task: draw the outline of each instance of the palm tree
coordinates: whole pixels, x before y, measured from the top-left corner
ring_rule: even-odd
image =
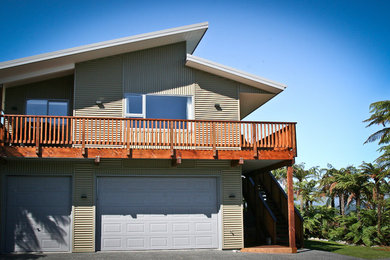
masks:
[[[370,123],[366,126],[368,127],[374,125],[382,125],[384,128],[380,130],[369,136],[365,143],[369,142],[373,142],[379,139],[379,145],[384,144],[386,144],[390,142],[390,127],[386,127],[386,125],[390,124],[390,100],[385,100],[387,101],[379,101],[371,104],[370,106],[370,110],[371,116],[367,119],[362,122],[368,122]]]
[[[322,192],[322,196],[328,197],[327,204],[328,205],[330,205],[333,209],[335,206],[335,193],[332,192],[331,188],[333,183],[335,183],[335,173],[338,171],[330,164],[328,164],[326,168],[321,169],[320,172],[323,173],[320,180],[319,181],[320,187],[323,187],[319,190]]]
[[[277,180],[281,183],[283,187],[286,187],[287,183],[287,168],[285,167],[281,167],[283,168],[279,168],[272,171],[272,173],[276,179]]]
[[[318,176],[318,167],[313,167],[308,170],[304,170],[306,164],[302,163],[300,164],[296,164],[293,166],[294,170],[294,175],[293,177],[298,180],[297,181],[295,187],[297,199],[299,200],[300,204],[300,211],[303,212],[304,202],[304,197],[305,185],[305,181],[309,181],[310,178],[313,178]]]
[[[346,172],[345,168],[341,168],[343,169],[337,170],[335,171],[334,176],[334,181],[331,185],[330,190],[331,193],[336,193],[339,199],[340,214],[343,216],[345,215],[345,199],[346,195],[348,196],[345,183],[346,181]]]
[[[361,165],[362,173],[366,174],[369,178],[371,178],[374,183],[374,187],[372,193],[372,195],[373,201],[376,207],[377,213],[377,231],[380,235],[381,231],[382,210],[382,206],[384,201],[384,195],[381,191],[381,185],[383,184],[387,184],[386,177],[387,179],[390,175],[390,170],[386,167],[382,165],[375,165],[371,163],[365,163],[365,162]]]
[[[368,127],[374,125],[382,125],[384,128],[376,132],[369,136],[365,143],[373,142],[379,139],[378,145],[384,145],[378,149],[382,154],[377,158],[376,162],[380,164],[384,164],[386,167],[390,167],[390,127],[385,127],[390,124],[390,100],[381,101],[370,104],[370,110],[371,116],[367,119],[362,122],[369,122]]]
[[[360,219],[361,197],[362,193],[363,193],[367,190],[368,180],[368,176],[356,168],[352,166],[350,166],[346,168],[344,178],[344,182],[343,184],[345,188],[349,193],[350,194],[347,200],[347,206],[351,203],[354,198],[356,202],[356,212],[358,220]]]

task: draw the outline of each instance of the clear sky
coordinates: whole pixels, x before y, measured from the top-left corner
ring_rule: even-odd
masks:
[[[298,155],[297,162],[306,162],[307,167],[316,166],[325,167],[328,162],[339,168],[349,165],[359,166],[362,161],[371,162],[378,156],[376,144],[363,145],[364,140],[378,128],[366,128],[362,121],[369,117],[369,104],[376,101],[389,99],[390,89],[390,1],[325,1],[211,1],[128,1],[50,0],[46,1],[0,0],[0,61],[4,61],[111,39],[207,21],[209,22],[209,29],[194,54],[198,56],[286,84],[288,88],[282,93],[250,115],[245,120],[290,121],[297,122]]]

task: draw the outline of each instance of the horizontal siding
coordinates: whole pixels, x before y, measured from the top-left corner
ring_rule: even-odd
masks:
[[[122,56],[115,56],[96,60],[94,60],[76,64],[75,71],[75,98],[74,102],[75,106],[75,116],[88,116],[111,117],[122,117],[122,100],[123,96],[122,77]],[[104,103],[104,108],[99,108],[96,104],[97,99]]]
[[[73,252],[91,252],[95,251],[95,212],[94,189],[94,172],[92,166],[76,166],[74,173],[74,187],[73,200],[74,204],[73,217]],[[84,195],[88,198],[80,198]]]
[[[190,95],[194,95],[194,86],[193,73],[191,69],[185,66],[186,52],[186,45],[184,42],[164,46],[130,53],[123,55],[123,65],[124,93],[159,94]]]
[[[48,160],[24,159],[22,160],[9,160],[5,165],[1,165],[1,171],[10,175],[68,175],[72,175],[73,173],[72,163],[68,161],[60,160],[62,161],[52,160]]]
[[[241,175],[241,168],[230,170],[226,170],[222,171],[223,181],[222,208],[223,212],[223,249],[232,249],[243,248],[243,217],[242,198]],[[230,194],[235,194],[235,198],[229,198]]]
[[[197,85],[195,89],[195,119],[200,120],[239,120],[239,104],[237,83],[223,78],[199,71],[195,71],[195,76]],[[219,104],[222,110],[218,111],[215,107],[215,104]]]
[[[222,245],[223,249],[243,248],[243,227],[241,181],[241,167],[231,168],[230,161],[208,160],[184,160],[182,164],[177,167],[171,167],[171,160],[126,160],[102,159],[98,166],[94,165],[92,161],[72,161],[36,160],[10,161],[1,169],[1,173],[14,174],[26,174],[30,175],[39,174],[50,174],[54,175],[73,174],[73,252],[91,252],[95,251],[95,236],[96,224],[95,214],[96,210],[95,205],[95,177],[103,175],[120,176],[183,176],[206,175],[221,176],[222,186],[221,202],[222,216],[222,234],[223,238]],[[236,198],[232,199],[228,197],[231,194],[235,194]],[[84,193],[88,197],[85,199],[80,198]]]

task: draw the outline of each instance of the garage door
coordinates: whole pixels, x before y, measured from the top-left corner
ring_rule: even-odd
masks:
[[[6,215],[6,231],[5,248],[7,252],[40,251],[69,251],[71,212],[71,182],[69,177],[32,177],[16,176],[7,178]]]
[[[101,250],[131,250],[164,249],[209,248],[218,248],[218,216],[217,183],[216,178],[195,178],[125,177],[100,177],[98,181],[98,221]]]

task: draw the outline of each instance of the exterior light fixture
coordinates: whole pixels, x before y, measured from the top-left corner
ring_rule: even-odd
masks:
[[[96,102],[96,105],[100,108],[104,108],[104,106],[103,101],[99,100],[96,100],[95,104]]]

